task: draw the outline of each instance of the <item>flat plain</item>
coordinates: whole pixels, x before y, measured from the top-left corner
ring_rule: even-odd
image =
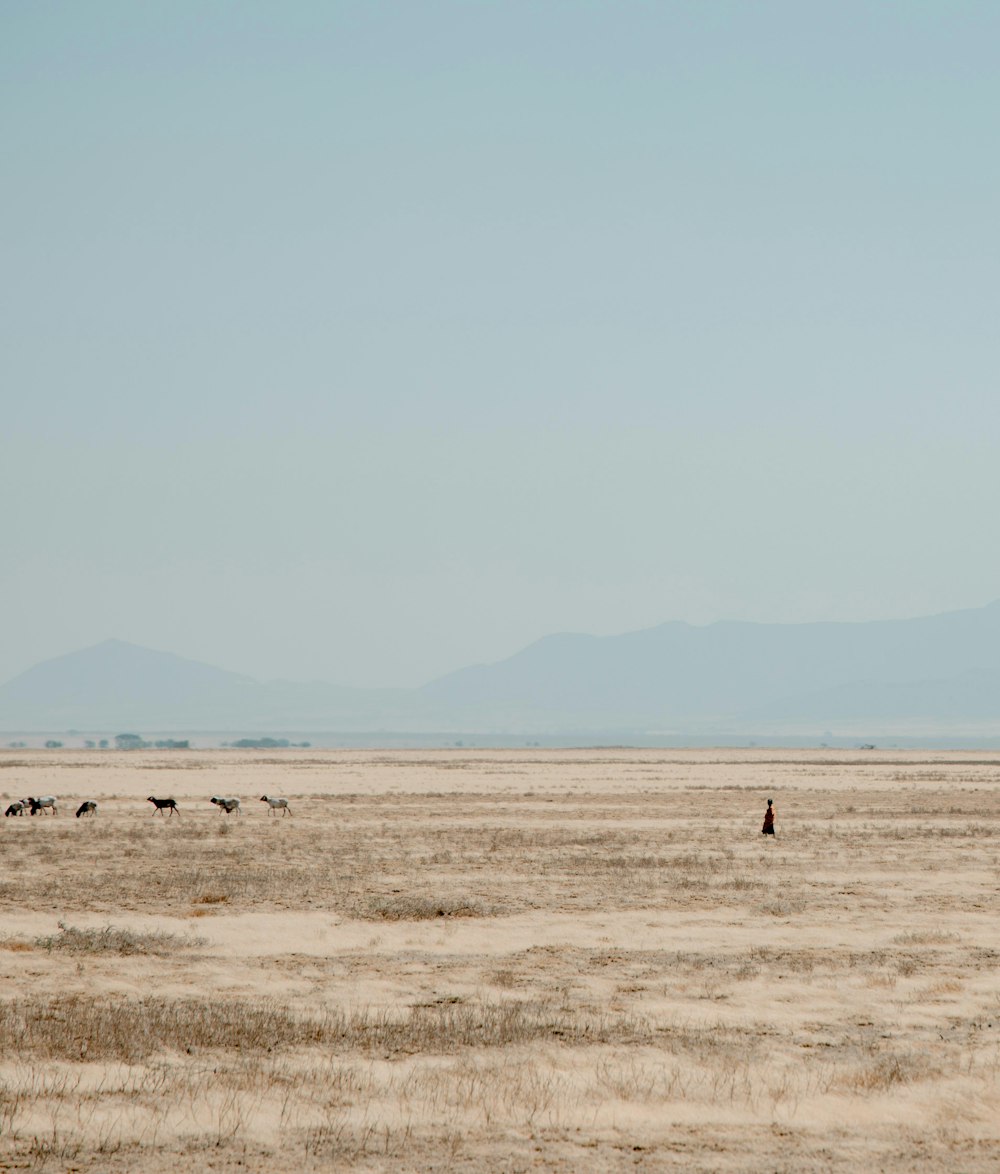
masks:
[[[0,751],[3,800],[55,794],[59,813],[6,818],[0,826],[0,1168],[99,1171],[431,1170],[998,1171],[1000,1161],[1000,756],[963,752],[708,750],[451,750],[432,751]],[[211,795],[240,796],[244,815],[227,815],[208,802]],[[767,797],[778,811],[774,841],[759,834]],[[147,795],[177,799],[178,816],[156,815]],[[287,797],[291,815],[271,814],[263,794]],[[98,801],[95,817],[72,817],[83,799]]]

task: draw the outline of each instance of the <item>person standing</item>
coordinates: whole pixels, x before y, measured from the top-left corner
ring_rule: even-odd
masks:
[[[774,811],[772,799],[767,799],[767,807],[764,816],[762,831],[763,835],[775,836],[774,823]]]

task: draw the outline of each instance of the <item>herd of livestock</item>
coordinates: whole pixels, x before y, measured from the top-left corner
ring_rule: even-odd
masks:
[[[5,816],[22,816],[27,812],[33,816],[40,813],[49,812],[56,815],[57,809],[57,799],[53,796],[36,797],[12,801],[5,811]],[[218,807],[220,813],[242,815],[241,800],[235,797],[212,796],[210,802]],[[147,801],[154,805],[153,815],[167,813],[172,816],[180,811],[174,798],[158,798],[150,795]],[[268,804],[268,815],[274,815],[280,810],[284,816],[292,813],[286,798],[270,797],[265,795],[259,800]],[[77,818],[96,815],[98,803],[86,799],[75,812]]]

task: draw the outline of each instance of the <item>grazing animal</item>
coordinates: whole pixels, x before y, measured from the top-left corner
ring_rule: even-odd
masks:
[[[56,815],[56,798],[52,796],[45,796],[38,798],[29,797],[27,801],[30,806],[30,814],[33,816],[47,809],[51,811],[52,814]]]
[[[80,806],[76,812],[76,817],[79,818],[86,815],[95,815],[97,808],[97,803],[94,801],[85,801]]]
[[[260,801],[266,802],[269,806],[269,815],[273,815],[279,809],[283,809],[283,815],[291,814],[287,799],[281,798],[269,797],[265,795],[261,797]]]
[[[5,812],[5,816],[22,816],[26,805],[24,801],[18,800],[14,800],[8,807]]]
[[[165,809],[169,810],[171,818],[175,812],[179,812],[174,798],[161,799],[151,796],[146,800],[154,805],[153,815],[158,813],[162,814]]]
[[[240,798],[229,798],[214,796],[209,801],[218,806],[221,812],[224,811],[229,815],[235,811],[238,815],[242,814]]]

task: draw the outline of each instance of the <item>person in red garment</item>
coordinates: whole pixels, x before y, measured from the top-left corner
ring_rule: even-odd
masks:
[[[763,835],[775,836],[774,823],[774,816],[773,801],[768,798],[762,830]]]

